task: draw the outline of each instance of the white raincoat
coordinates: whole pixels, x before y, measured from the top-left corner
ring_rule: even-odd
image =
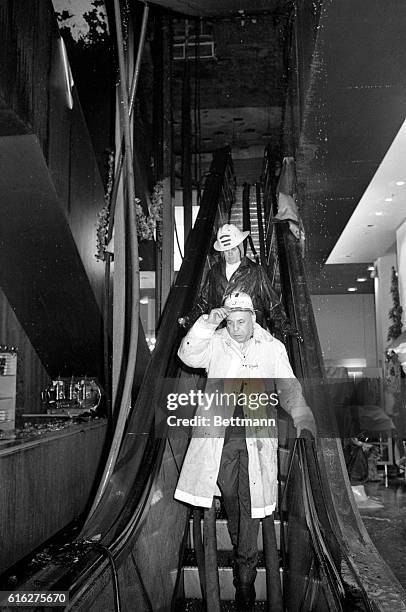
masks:
[[[182,341],[178,353],[181,360],[187,365],[193,368],[206,368],[209,386],[210,379],[276,379],[275,381],[281,405],[292,417],[295,426],[315,425],[313,416],[303,397],[300,384],[293,374],[284,345],[255,322],[253,335],[244,354],[241,352],[239,344],[231,338],[226,327],[216,331],[216,325],[207,322],[207,315],[199,318]],[[194,506],[211,507],[214,495],[218,494],[217,481],[223,445],[225,427],[220,434],[203,437],[192,437],[185,457],[175,493],[175,498]],[[257,437],[247,429],[246,443],[247,447],[252,518],[260,518],[272,514],[276,507],[277,491],[277,453],[278,439],[275,431],[269,436]],[[203,407],[199,406],[195,415],[206,415]]]

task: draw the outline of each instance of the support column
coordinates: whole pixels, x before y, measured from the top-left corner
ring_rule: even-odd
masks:
[[[182,93],[182,174],[183,196],[184,222],[184,245],[186,245],[188,237],[192,227],[192,138],[191,105],[191,87],[190,64],[188,57],[188,50],[187,46],[189,34],[189,26],[186,21],[185,60]]]
[[[112,407],[116,402],[117,394],[120,376],[123,366],[125,335],[125,312],[126,298],[125,269],[126,265],[125,240],[124,199],[123,183],[121,178],[116,202],[114,226],[114,260],[113,289],[114,293],[112,319],[113,334],[112,335],[113,344],[112,363]],[[117,121],[116,132],[119,135],[116,141],[120,142],[121,132]]]
[[[395,244],[392,249],[376,260],[375,265],[376,270],[375,285],[376,331],[377,329],[377,357],[378,367],[383,367],[384,363],[384,357],[385,349],[388,343],[387,339],[387,335],[390,324],[389,317],[389,310],[393,307],[391,292],[390,293],[392,267],[397,268]]]
[[[156,271],[155,287],[156,291],[156,325],[157,325],[171,287],[173,279],[173,248],[174,214],[173,194],[172,131],[171,58],[171,20],[169,16],[163,15],[157,17],[156,29],[157,37],[155,49],[154,100],[155,180],[163,182],[163,215],[161,227],[157,229],[162,236],[162,244],[159,244],[159,237],[157,236]]]
[[[400,305],[402,306],[403,312],[402,316],[403,330],[406,330],[406,219],[396,231],[397,253],[399,292]]]
[[[171,84],[172,80],[171,53],[171,19],[166,15],[163,19],[163,76],[162,89],[163,111],[163,208],[162,235],[162,267],[161,290],[161,314],[171,287],[173,279],[174,261],[174,196],[172,182],[172,105]]]

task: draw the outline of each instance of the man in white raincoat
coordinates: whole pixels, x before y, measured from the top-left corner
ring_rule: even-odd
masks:
[[[228,517],[228,526],[235,556],[235,573],[236,601],[240,608],[250,607],[255,601],[254,583],[256,574],[259,519],[273,513],[276,506],[277,484],[277,428],[257,427],[258,421],[245,402],[241,407],[238,402],[230,407],[216,406],[217,414],[235,417],[231,426],[214,429],[209,426],[204,433],[194,433],[186,454],[174,498],[195,506],[211,507],[218,483]],[[199,318],[182,341],[177,355],[189,367],[206,369],[208,377],[205,396],[216,378],[229,390],[233,385],[237,392],[258,386],[260,378],[267,386],[272,381],[276,388],[281,405],[291,415],[299,436],[302,429],[309,429],[315,436],[315,424],[313,416],[303,397],[300,384],[294,376],[284,345],[256,323],[252,299],[245,293],[235,292],[225,299],[223,307],[213,309],[210,313]],[[198,406],[196,416],[208,416],[207,406]],[[227,327],[216,329],[225,318]]]

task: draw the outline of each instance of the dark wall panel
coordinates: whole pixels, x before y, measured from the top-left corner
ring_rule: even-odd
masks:
[[[102,375],[102,322],[101,315],[63,209],[60,204],[36,137],[30,135],[0,138],[0,164],[2,168],[0,179],[1,206],[3,219],[8,221],[0,225],[0,240],[2,256],[0,271],[0,283],[21,323],[36,349],[44,365],[51,375]]]
[[[17,359],[16,411],[17,415],[23,413],[37,413],[42,411],[41,399],[40,394],[49,381],[49,376],[41,362],[27,335],[21,326],[1,288],[0,289],[0,344],[4,344],[18,348]]]
[[[44,542],[80,515],[84,511],[94,484],[103,446],[106,429],[105,422],[72,426],[68,432],[57,432],[34,442],[28,442],[10,449],[0,450],[0,480],[2,484],[0,491],[0,540],[2,544],[0,551],[0,572],[4,571]]]
[[[40,140],[41,146],[46,147],[48,134],[48,80],[51,73],[51,46],[58,36],[58,30],[51,2],[40,0],[31,0],[27,3],[23,0],[1,0],[0,5],[0,62],[1,68],[0,91],[0,118],[4,110],[12,109],[21,122],[20,128],[25,127],[26,131],[34,130]],[[1,135],[10,133],[7,128],[7,123],[0,120],[0,126],[4,125],[5,131],[0,132]]]

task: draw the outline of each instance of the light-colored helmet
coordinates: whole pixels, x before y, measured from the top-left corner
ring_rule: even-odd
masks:
[[[228,251],[242,243],[249,234],[249,231],[241,231],[239,228],[232,224],[225,224],[219,228],[217,234],[217,239],[214,245],[214,249],[221,252]]]
[[[226,297],[223,303],[223,307],[228,310],[233,311],[248,311],[255,314],[253,303],[251,297],[247,294],[243,292],[233,292]]]

